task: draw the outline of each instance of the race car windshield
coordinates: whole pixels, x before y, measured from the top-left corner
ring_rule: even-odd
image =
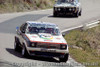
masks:
[[[74,0],[58,0],[58,3],[74,3],[76,1]]]
[[[34,34],[42,33],[46,33],[54,35],[60,35],[59,29],[55,27],[57,26],[53,25],[45,25],[41,24],[37,25],[39,24],[33,24],[35,25],[30,25],[28,28],[28,32],[26,32],[32,34],[36,33]]]

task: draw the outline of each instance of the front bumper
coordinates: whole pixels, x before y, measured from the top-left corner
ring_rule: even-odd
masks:
[[[37,48],[27,47],[27,52],[28,50],[29,55],[41,56],[48,57],[62,57],[60,58],[64,57],[65,54],[69,54],[69,53],[68,49],[64,50],[56,49],[51,49],[41,48]]]

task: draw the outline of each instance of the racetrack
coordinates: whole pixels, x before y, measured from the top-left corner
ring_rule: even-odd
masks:
[[[62,67],[76,67],[74,66],[79,67],[76,65],[79,65],[81,67],[80,65],[71,58],[70,57],[67,63],[59,63],[57,59],[51,58],[38,57],[34,56],[29,58],[26,58],[22,57],[20,52],[15,52],[13,47],[14,45],[14,36],[16,32],[15,30],[17,25],[18,26],[26,21],[31,21],[29,20],[38,21],[43,21],[47,22],[56,23],[62,31],[63,30],[64,30],[71,27],[82,25],[85,23],[91,22],[91,21],[95,20],[100,19],[100,0],[81,0],[82,6],[82,16],[78,17],[79,18],[73,17],[68,17],[70,16],[64,17],[53,17],[52,14],[53,10],[52,9],[36,11],[28,12],[24,12],[8,14],[1,14],[0,17],[0,67],[20,67],[24,66],[29,67],[30,65],[30,67],[34,66],[41,67],[59,67],[57,66]]]

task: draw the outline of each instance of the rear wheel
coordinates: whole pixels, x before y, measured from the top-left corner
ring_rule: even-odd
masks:
[[[69,54],[65,54],[64,58],[59,58],[60,62],[66,62],[68,60]]]

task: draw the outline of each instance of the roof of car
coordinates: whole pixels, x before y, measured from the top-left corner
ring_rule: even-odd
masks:
[[[51,25],[55,25],[56,27],[56,24],[48,22],[44,22],[32,21],[28,21],[25,23],[34,24],[44,24]]]

